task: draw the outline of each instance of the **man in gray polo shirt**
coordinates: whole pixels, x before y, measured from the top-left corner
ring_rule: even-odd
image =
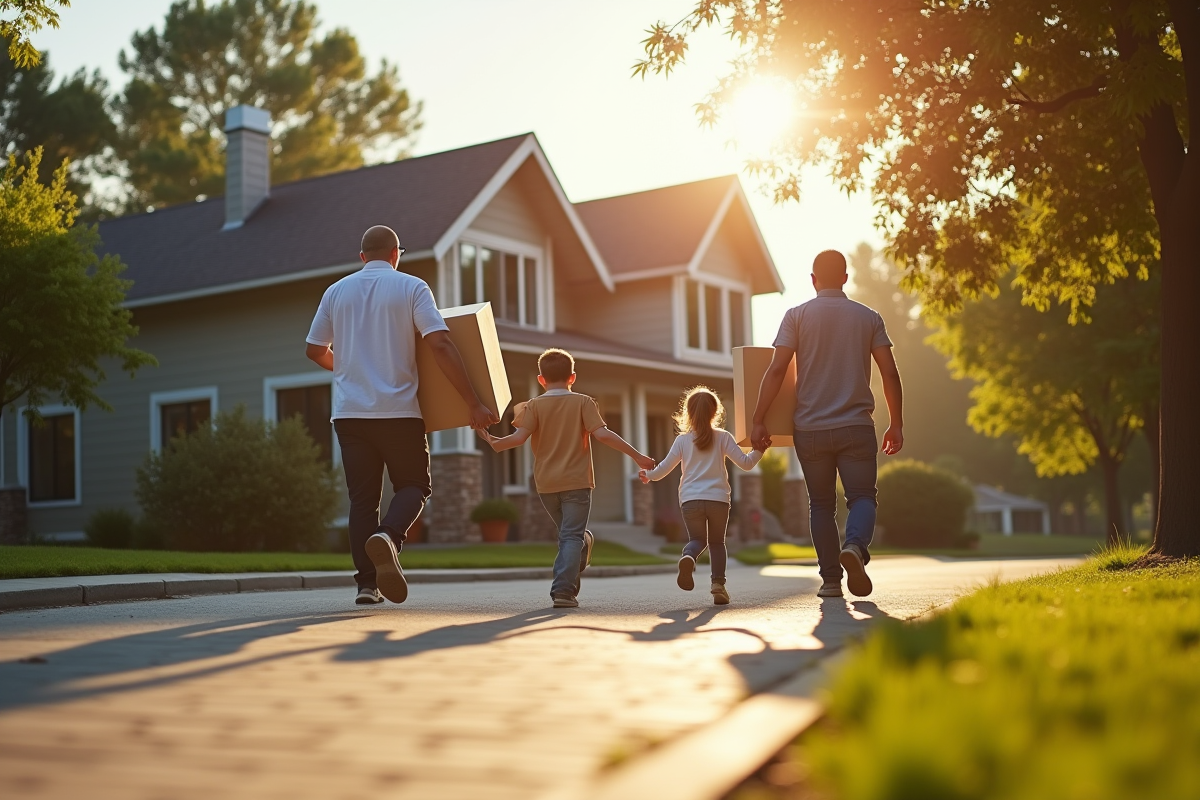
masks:
[[[873,586],[866,572],[877,507],[877,479],[876,442],[873,419],[874,399],[870,386],[872,358],[880,369],[890,421],[881,450],[889,456],[899,452],[903,445],[902,386],[883,320],[875,310],[847,298],[843,290],[848,278],[846,260],[839,251],[823,251],[814,260],[812,279],[818,297],[787,311],[774,342],[774,357],[763,379],[750,437],[756,446],[770,443],[770,436],[763,421],[794,356],[797,370],[794,442],[810,496],[810,528],[823,582],[819,597],[842,597],[841,580],[844,566],[849,590],[858,597],[870,594]],[[836,517],[836,481],[840,475],[849,511],[844,545],[840,545]]]

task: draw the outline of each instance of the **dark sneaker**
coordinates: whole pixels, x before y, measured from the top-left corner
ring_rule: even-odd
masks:
[[[575,597],[563,595],[552,596],[553,604],[553,608],[575,608],[579,606],[577,598]]]
[[[730,603],[730,596],[724,584],[713,582],[711,586],[711,593],[713,596],[714,605],[725,605]]]
[[[358,605],[373,605],[382,603],[385,600],[377,589],[364,587],[359,589],[355,602]]]
[[[693,573],[696,567],[696,562],[694,558],[688,555],[684,555],[679,559],[678,568],[677,584],[682,590],[690,591],[694,589],[694,582]]]
[[[847,574],[847,586],[852,594],[859,597],[864,597],[870,595],[873,589],[872,581],[866,573],[863,555],[859,547],[853,543],[843,548],[838,559]]]
[[[817,592],[817,597],[828,598],[839,598],[843,597],[842,587],[840,581],[825,581]]]
[[[408,593],[407,583],[398,560],[396,549],[390,537],[383,533],[377,533],[369,537],[365,545],[366,553],[376,568],[376,580],[379,591],[387,600],[400,604],[406,600]]]
[[[593,534],[589,531],[584,530],[583,539],[583,545],[580,562],[580,573],[584,572],[590,564],[590,561],[595,540]]]

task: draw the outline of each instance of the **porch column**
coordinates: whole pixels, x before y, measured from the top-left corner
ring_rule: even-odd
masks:
[[[1049,510],[1045,509],[1042,513],[1042,531],[1043,535],[1050,535],[1051,531],[1051,519]]]
[[[635,525],[652,526],[654,521],[653,491],[651,486],[642,484],[638,476],[638,467],[632,460],[628,460],[628,478],[626,483],[628,500],[627,519]],[[645,385],[635,383],[629,395],[628,411],[623,434],[632,445],[641,452],[645,453],[648,448],[648,431],[646,393]]]
[[[1001,510],[1002,528],[1002,533],[1007,536],[1013,534],[1013,520],[1011,507],[1006,506]]]
[[[436,432],[433,436],[433,450],[431,457],[432,495],[423,515],[428,525],[428,542],[451,542],[480,541],[480,535],[476,525],[469,520],[470,513],[482,499],[482,457],[475,445],[475,432],[468,427]]]
[[[783,479],[783,518],[781,522],[785,535],[795,539],[811,539],[808,492],[802,471],[794,448],[790,447],[786,449],[787,455],[787,469]]]

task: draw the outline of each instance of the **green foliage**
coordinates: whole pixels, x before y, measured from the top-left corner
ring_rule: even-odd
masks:
[[[70,7],[70,0],[0,0],[0,39],[7,40],[7,56],[17,66],[24,69],[33,68],[41,63],[41,54],[33,45],[29,38],[30,34],[40,30],[44,27],[59,28],[59,11],[54,6]]]
[[[493,521],[502,521],[513,523],[519,521],[519,512],[515,504],[504,498],[487,498],[474,507],[470,514],[470,521],[477,523]]]
[[[108,86],[98,71],[89,76],[83,69],[55,84],[55,75],[50,68],[48,53],[38,63],[25,69],[0,52],[0,154],[21,153],[42,147],[45,164],[56,165],[70,159],[70,191],[84,198],[84,216],[89,211],[88,196],[91,178],[104,161],[103,151],[115,141],[115,127],[106,108]]]
[[[172,549],[218,551],[275,551],[318,548],[330,525],[339,500],[337,476],[297,418],[274,425],[247,418],[241,406],[230,412],[219,414],[212,425],[204,426],[192,434],[172,440],[159,454],[150,453],[137,474],[137,497],[150,524],[166,533],[166,543]]]
[[[384,61],[377,73],[370,75],[355,38],[345,29],[334,29],[319,39],[315,6],[300,0],[224,0],[210,4],[199,0],[181,0],[172,4],[161,29],[151,28],[133,35],[130,52],[121,52],[120,65],[131,78],[117,104],[121,121],[121,155],[128,161],[132,208],[189,202],[202,195],[224,194],[223,123],[226,109],[243,103],[270,110],[275,127],[271,169],[274,182],[284,182],[361,166],[368,157],[378,161],[407,153],[407,144],[420,125],[420,103],[413,103],[400,84],[397,67]]]
[[[87,540],[92,546],[109,549],[127,549],[133,546],[136,521],[133,515],[125,509],[100,509],[93,513],[85,529]]]
[[[37,180],[42,151],[29,153],[24,166],[12,154],[0,179],[0,409],[24,396],[29,405],[37,406],[55,394],[68,404],[84,410],[89,404],[111,409],[94,390],[106,377],[99,360],[111,356],[131,375],[142,366],[156,363],[152,356],[127,346],[125,340],[137,334],[130,312],[120,307],[130,283],[118,277],[124,267],[114,255],[97,259],[98,234],[93,227],[73,226],[77,213],[75,196],[67,189],[67,164],[60,166],[47,186]]]
[[[748,165],[773,183],[777,200],[798,198],[805,166],[824,165],[846,190],[869,190],[892,252],[906,270],[906,287],[920,291],[927,307],[945,311],[994,290],[1011,265],[1028,300],[1045,309],[1054,298],[1080,311],[1092,302],[1094,288],[1133,271],[1144,276],[1158,259],[1158,236],[1146,171],[1139,159],[1139,140],[1152,108],[1164,118],[1163,131],[1178,130],[1175,120],[1187,120],[1183,58],[1166,3],[1159,0],[1135,0],[1120,6],[1076,0],[1047,5],[1021,0],[1000,3],[844,1],[747,3],[740,0],[697,0],[688,16],[671,26],[660,22],[650,31],[640,72],[665,72],[683,63],[689,34],[712,25],[723,27],[739,46],[740,56],[698,110],[703,123],[714,123],[742,87],[757,76],[769,76],[794,89],[799,114],[769,156]]]
[[[763,507],[772,513],[779,519],[783,519],[783,480],[787,470],[787,456],[782,450],[769,450],[759,463],[762,476]]]
[[[1187,798],[1200,786],[1200,761],[1181,754],[1200,752],[1200,560],[1146,570],[1111,569],[1111,560],[1132,561],[1140,552],[1123,551],[1053,575],[982,589],[929,621],[881,623],[841,671],[832,688],[828,723],[803,741],[800,750],[817,780],[841,800],[892,800],[899,798],[994,800],[1039,797],[1133,798]]]
[[[352,570],[353,566],[349,554],[275,552],[257,553],[171,552],[140,550],[115,550],[81,547],[23,546],[0,546],[0,579],[31,577],[186,572],[211,573]],[[550,567],[555,559],[558,546],[546,543],[514,543],[501,548],[489,545],[474,545],[444,548],[406,547],[398,556],[405,569],[473,569],[519,567]],[[597,541],[593,550],[592,563],[596,566],[647,565],[669,563],[664,559],[630,550],[616,543]]]
[[[880,470],[878,478],[878,524],[884,531],[884,541],[888,546],[907,547],[953,547],[962,545],[967,513],[974,504],[974,496],[970,486],[953,473],[913,460],[892,461]]]

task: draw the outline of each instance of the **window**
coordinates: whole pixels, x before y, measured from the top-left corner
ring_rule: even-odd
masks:
[[[176,436],[185,436],[212,422],[218,411],[218,387],[211,386],[174,391],[152,393],[150,397],[150,445],[153,452],[159,452]]]
[[[39,426],[27,420],[23,423],[28,426],[28,481],[29,499],[31,503],[77,500],[77,444],[76,415],[72,410],[65,413],[43,414],[44,424]]]
[[[276,390],[276,421],[283,421],[295,417],[299,417],[314,440],[321,449],[323,457],[328,460],[333,459],[333,430],[331,420],[331,384],[324,384]]]
[[[693,355],[729,357],[732,347],[744,346],[747,342],[747,295],[745,291],[689,278],[679,280],[683,297],[682,309],[684,316],[683,327],[684,351],[694,351]]]
[[[167,444],[176,437],[189,435],[194,432],[201,426],[209,423],[212,416],[211,401],[207,398],[197,400],[166,404],[160,405],[161,427],[160,441]]]
[[[518,253],[505,249],[464,242],[460,244],[458,255],[458,295],[460,304],[466,305],[481,302],[490,302],[496,319],[520,325],[538,327],[541,323],[539,258],[532,253]]]

